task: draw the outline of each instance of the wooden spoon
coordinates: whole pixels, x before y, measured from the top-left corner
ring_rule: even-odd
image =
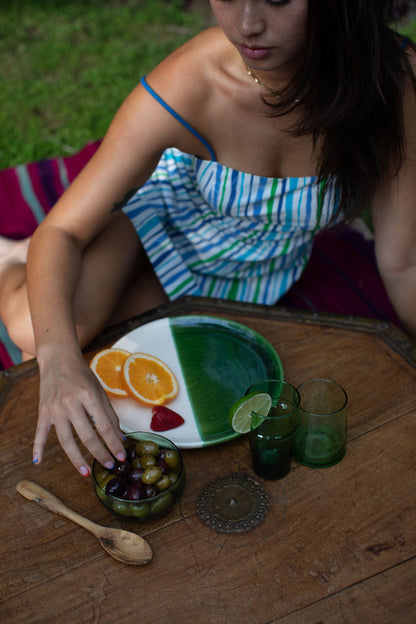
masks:
[[[104,550],[116,559],[124,563],[132,565],[139,565],[149,562],[152,558],[152,550],[148,543],[141,537],[134,533],[119,529],[103,527],[87,519],[69,508],[60,500],[55,496],[40,486],[33,482],[28,480],[22,480],[16,484],[16,490],[24,497],[55,513],[59,514],[78,524],[96,536]]]

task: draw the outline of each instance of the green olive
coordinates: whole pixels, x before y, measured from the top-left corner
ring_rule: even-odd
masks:
[[[159,447],[157,443],[150,440],[140,440],[136,445],[135,450],[138,455],[149,454],[155,456],[157,456],[159,452]]]
[[[176,481],[171,485],[171,487],[170,491],[177,497],[180,495],[184,487],[185,483],[185,474],[183,471],[180,476],[178,473]]]
[[[132,460],[131,464],[132,468],[141,467],[140,458],[141,457],[136,457],[136,458]]]
[[[170,471],[168,474],[169,479],[170,483],[170,484],[174,484],[178,478],[179,474],[173,471]]]
[[[107,506],[109,505],[109,500],[105,493],[98,487],[96,487],[96,493],[99,499]]]
[[[170,505],[172,501],[173,497],[170,491],[160,495],[155,501],[150,504],[150,514],[156,514],[166,510]]]
[[[131,504],[130,507],[131,512],[132,516],[133,516],[141,520],[144,520],[149,514],[149,507],[148,503],[142,502],[144,503],[136,504]]]
[[[117,501],[113,501],[112,506],[112,510],[116,513],[120,515],[126,516],[130,516],[131,515],[130,506],[129,504]]]
[[[156,466],[151,466],[147,468],[146,468],[142,476],[142,482],[147,485],[151,485],[156,484],[157,480],[158,482],[162,476],[162,471],[160,467]]]
[[[179,453],[174,450],[166,450],[164,456],[164,460],[168,467],[172,469],[177,469],[180,465],[180,457]]]
[[[141,467],[145,470],[150,467],[156,465],[156,460],[155,456],[147,453],[142,455],[140,459],[140,463]]]
[[[163,491],[167,490],[170,486],[171,484],[170,479],[168,475],[164,475],[155,483],[156,487],[159,491]]]
[[[114,478],[114,474],[110,473],[109,474],[99,481],[97,480],[101,488],[104,490],[108,482],[112,480]]]
[[[110,474],[111,474],[109,470],[104,467],[100,464],[96,463],[94,467],[94,475],[96,480],[99,485],[101,485],[101,482]]]

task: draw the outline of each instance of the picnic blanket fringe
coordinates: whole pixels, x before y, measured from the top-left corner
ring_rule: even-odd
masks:
[[[377,269],[372,238],[368,236],[360,223],[324,231],[316,237],[311,258],[301,278],[277,304],[293,308],[360,316],[391,321],[400,327],[400,323],[387,295]],[[19,240],[30,236],[64,191],[75,178],[98,148],[100,140],[88,144],[75,155],[43,160],[0,171],[0,235]],[[6,369],[21,361],[20,352],[10,339],[4,326],[0,320],[0,369]]]

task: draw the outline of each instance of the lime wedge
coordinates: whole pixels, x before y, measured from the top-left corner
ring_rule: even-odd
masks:
[[[242,434],[249,432],[251,427],[252,412],[254,412],[262,417],[267,416],[268,413],[272,404],[272,400],[270,395],[266,393],[250,393],[235,402],[230,408],[228,416],[229,423],[233,430]]]

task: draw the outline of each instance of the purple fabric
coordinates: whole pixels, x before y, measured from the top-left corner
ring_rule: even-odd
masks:
[[[345,226],[321,233],[315,240],[311,259],[300,279],[282,299],[279,303],[286,306],[322,312],[329,312],[391,321],[401,328],[400,322],[387,294],[377,268],[373,241],[365,239],[361,233],[353,228]]]

